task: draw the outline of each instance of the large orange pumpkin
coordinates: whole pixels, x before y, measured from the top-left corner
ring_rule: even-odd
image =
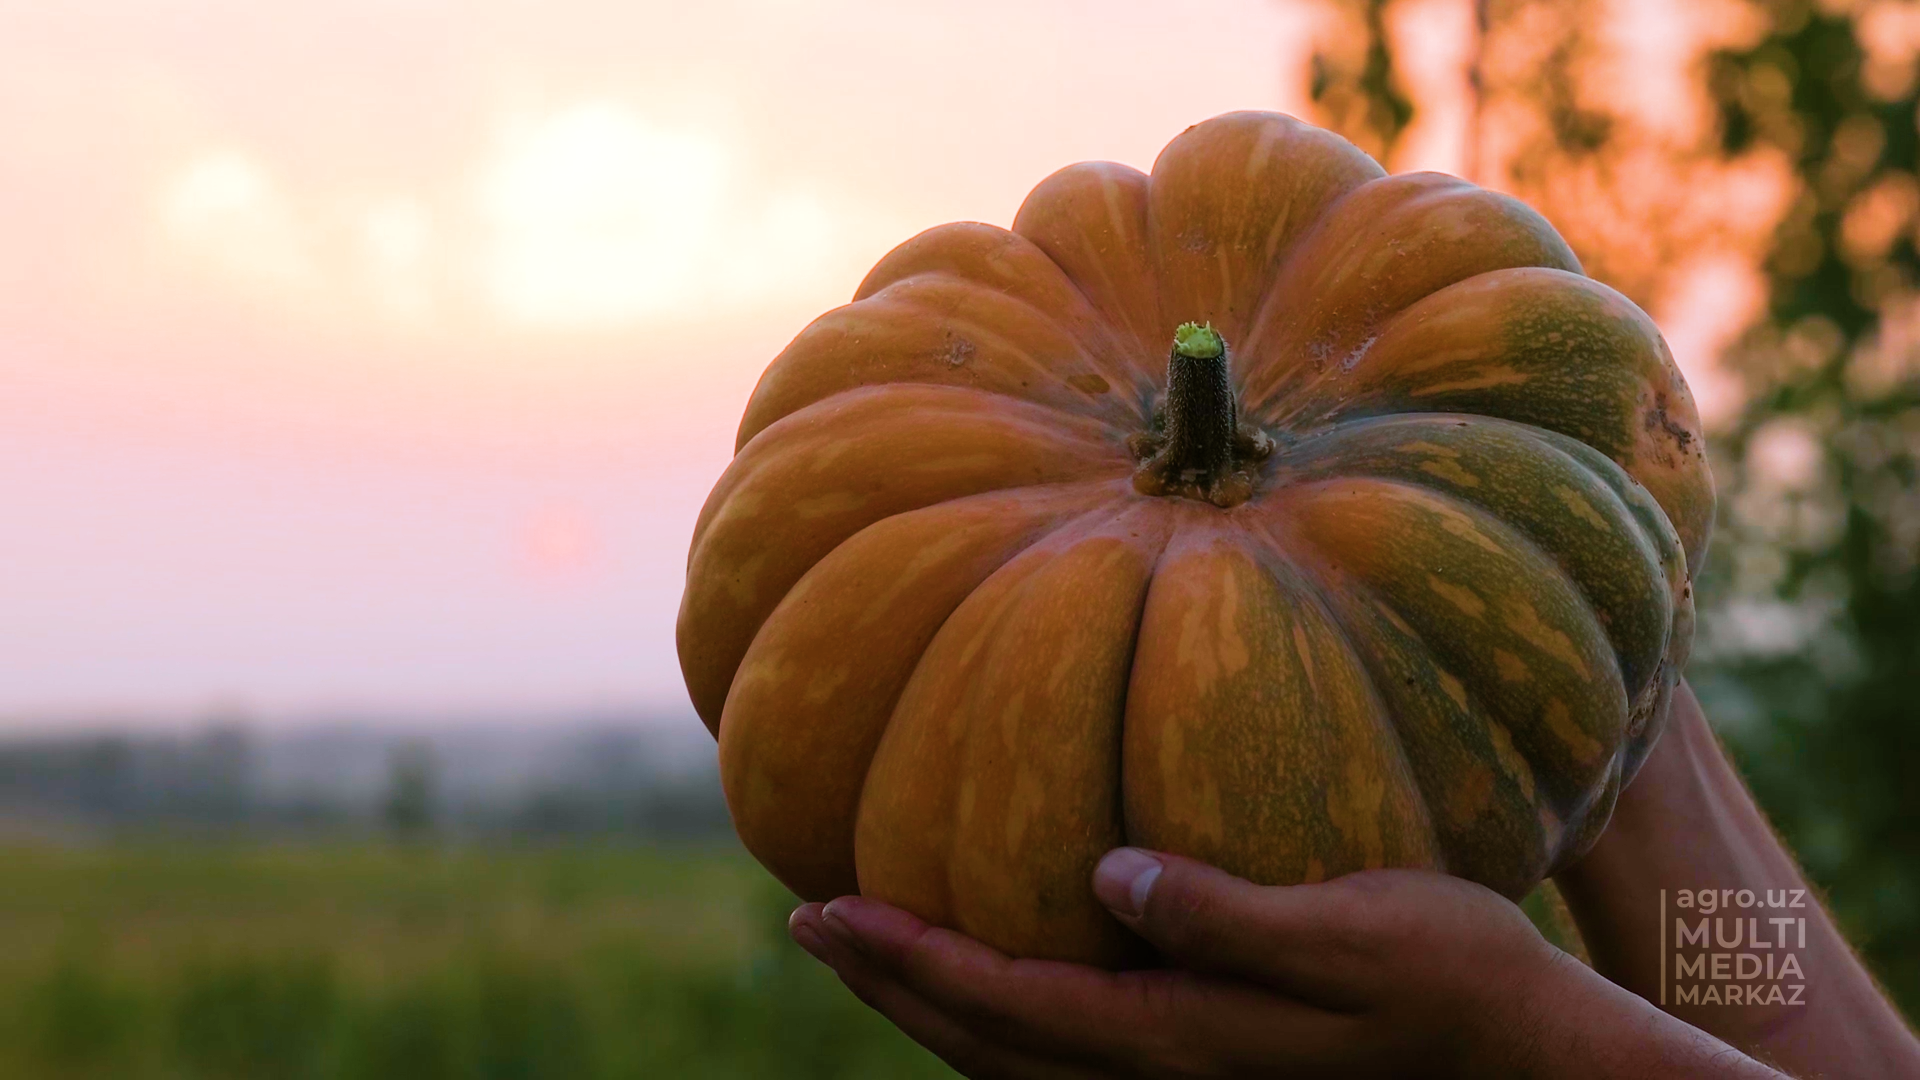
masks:
[[[1437,867],[1516,897],[1587,849],[1659,732],[1693,631],[1690,579],[1706,547],[1714,501],[1694,405],[1655,326],[1632,302],[1588,278],[1551,225],[1521,203],[1442,174],[1391,175],[1340,137],[1277,114],[1236,112],[1190,128],[1163,150],[1150,176],[1109,162],[1068,166],[1034,189],[1009,231],[971,222],[932,228],[887,255],[846,305],[817,319],[770,365],[747,406],[735,456],[697,521],[677,637],[694,706],[717,735],[726,797],[746,847],[801,896],[873,895],[1019,955],[1124,963],[1131,938],[1090,896],[1089,871],[1107,848],[1128,843],[1187,854],[1263,883],[1300,883],[1379,866]]]

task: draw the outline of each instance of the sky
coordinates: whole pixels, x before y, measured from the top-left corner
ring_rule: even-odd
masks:
[[[1179,4],[656,3],[350,0],[309,3],[0,0],[0,723],[31,724],[191,716],[211,709],[273,718],[329,711],[477,712],[618,706],[685,711],[671,635],[693,516],[728,459],[740,409],[760,370],[810,318],[848,299],[866,269],[897,241],[948,219],[1007,223],[1031,184],[1070,161],[1103,157],[1143,167],[1184,126],[1235,107],[1298,108],[1299,16],[1260,0]],[[1169,41],[1207,39],[1205,77],[1167,77]]]
[[[729,459],[739,412],[761,369],[813,316],[847,300],[866,269],[899,240],[949,219],[1008,224],[1028,188],[1065,163],[1107,158],[1147,169],[1161,146],[1189,124],[1240,107],[1304,112],[1313,14],[1269,0],[1198,0],[1188,3],[818,0],[686,3],[389,0],[0,0],[0,727],[179,721],[214,711],[271,721],[346,712],[475,717],[537,709],[625,708],[676,718],[688,712],[672,642],[693,516]],[[1406,166],[1458,167],[1445,115],[1409,135]],[[1670,316],[1683,364],[1712,351],[1715,331],[1685,322],[1705,300]],[[1407,0],[1435,35],[1464,31],[1458,0]]]

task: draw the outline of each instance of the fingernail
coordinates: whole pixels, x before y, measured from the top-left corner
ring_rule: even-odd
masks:
[[[820,922],[827,934],[843,947],[857,951],[862,951],[861,942],[850,926],[843,918],[837,902],[830,902],[823,910]]]
[[[830,951],[826,943],[811,924],[802,923],[793,927],[790,932],[794,942],[815,959],[831,967]]]
[[[1097,898],[1106,906],[1118,914],[1136,918],[1142,915],[1152,889],[1163,869],[1162,862],[1138,848],[1122,847],[1110,851],[1099,863],[1093,876],[1093,889]]]

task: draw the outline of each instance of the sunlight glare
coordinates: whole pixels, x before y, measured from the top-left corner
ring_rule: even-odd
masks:
[[[607,325],[659,313],[690,299],[694,284],[687,267],[703,261],[701,248],[715,239],[729,165],[724,149],[710,138],[652,128],[618,104],[595,102],[567,108],[511,138],[483,183],[481,204],[495,240],[486,283],[493,298],[510,318],[528,324],[559,327]]]
[[[250,157],[233,149],[206,152],[179,171],[163,192],[159,216],[168,234],[181,247],[203,260],[214,270],[248,284],[282,285],[307,276],[311,268],[293,217],[268,173]]]
[[[368,277],[377,301],[389,315],[417,318],[426,314],[432,302],[427,282],[427,260],[433,227],[425,209],[414,199],[393,196],[365,210],[360,223],[361,242]]]

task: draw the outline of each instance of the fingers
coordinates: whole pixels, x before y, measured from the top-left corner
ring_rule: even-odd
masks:
[[[1092,1065],[1103,1075],[1223,1075],[1251,1067],[1314,1067],[1349,1054],[1359,1025],[1352,1018],[1277,998],[1245,983],[1205,979],[1174,971],[1108,972],[1076,964],[1012,959],[964,935],[930,927],[907,913],[876,902],[850,896],[828,905],[821,920],[829,933],[839,932],[864,961],[980,1041],[1031,1055]]]
[[[1009,958],[984,944],[879,902],[850,896],[795,914],[795,939],[836,968],[850,988],[952,1064],[971,1075],[1027,1077],[1127,1076],[1354,1075],[1432,1066],[1434,1054],[1457,1048],[1460,1025],[1486,1012],[1479,988],[1490,971],[1521,969],[1547,947],[1516,907],[1482,887],[1430,871],[1377,869],[1314,885],[1265,888],[1181,857],[1130,849],[1111,851],[1096,871],[1093,890],[1114,915],[1159,948],[1176,969],[1113,972],[1067,963]]]
[[[1099,1074],[987,1041],[898,981],[822,926],[822,904],[812,903],[795,910],[789,921],[789,931],[798,945],[833,969],[844,984],[864,1003],[884,1015],[910,1037],[964,1076],[983,1080],[1091,1080]]]
[[[1093,892],[1120,920],[1152,943],[1171,964],[1188,970],[1248,979],[1317,1005],[1335,1009],[1355,1009],[1364,1002],[1354,981],[1355,965],[1380,949],[1373,888],[1353,880],[1284,887],[1262,887],[1210,866],[1184,858],[1132,848],[1111,851],[1095,870]]]

